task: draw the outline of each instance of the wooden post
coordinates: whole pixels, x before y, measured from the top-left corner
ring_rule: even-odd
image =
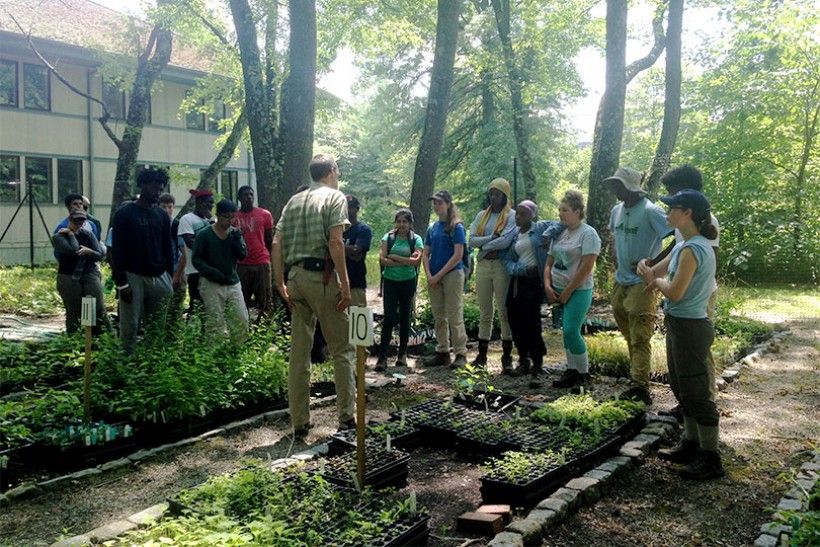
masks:
[[[92,326],[85,326],[85,351],[84,374],[84,420],[86,424],[89,424],[91,419],[90,391],[91,387],[91,354],[92,332]]]
[[[365,372],[366,350],[364,346],[357,346],[356,369],[357,416],[356,420],[357,436],[357,475],[360,488],[364,489],[365,479],[365,426],[366,422],[365,415]]]

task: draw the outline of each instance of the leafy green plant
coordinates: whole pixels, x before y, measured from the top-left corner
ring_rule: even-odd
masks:
[[[538,422],[568,427],[583,433],[600,433],[620,426],[641,412],[644,408],[643,403],[630,400],[609,400],[600,402],[595,400],[589,393],[577,395],[567,395],[546,404],[531,414],[530,419]]]
[[[482,466],[487,478],[522,485],[557,468],[566,463],[565,451],[554,451],[548,450],[540,453],[535,453],[512,451],[505,452],[501,458],[492,458]]]
[[[491,394],[497,390],[492,382],[493,377],[487,367],[475,366],[469,363],[455,371],[455,386],[456,396],[469,401],[475,401],[484,404],[485,410],[489,410]]]

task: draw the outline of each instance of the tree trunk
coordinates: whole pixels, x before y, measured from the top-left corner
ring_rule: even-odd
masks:
[[[131,197],[136,165],[139,153],[143,128],[147,117],[152,87],[162,71],[167,65],[170,59],[172,48],[172,33],[158,24],[153,29],[144,52],[140,55],[134,80],[131,90],[124,132],[119,142],[112,133],[108,133],[119,150],[109,220],[109,227],[119,205]],[[108,126],[104,123],[107,119],[105,113],[101,121],[106,130]],[[161,1],[157,4],[162,5],[167,2]]]
[[[276,149],[278,141],[275,104],[270,104],[270,94],[263,75],[255,22],[247,0],[229,0],[240,52],[245,98],[245,110],[247,115],[256,177],[257,188],[256,193],[260,207],[272,210],[276,202],[278,184],[281,179],[281,170],[276,161]],[[267,71],[272,71],[272,67],[266,66]]]
[[[801,252],[800,245],[802,234],[801,228],[803,221],[803,216],[806,212],[803,210],[802,201],[806,177],[806,171],[814,145],[815,138],[818,134],[818,118],[820,118],[820,102],[814,108],[813,112],[808,108],[806,108],[806,116],[804,125],[803,148],[796,178],[796,185],[794,195],[793,228],[793,245],[796,256]],[[817,90],[817,85],[815,85],[815,93]]]
[[[416,229],[422,234],[426,229],[430,215],[430,206],[428,199],[433,192],[438,161],[442,146],[449,104],[449,97],[452,84],[454,64],[459,32],[459,17],[463,0],[437,0],[437,21],[435,51],[424,126],[414,171],[413,183],[411,192],[410,207],[414,215]]]
[[[316,13],[315,0],[302,0],[289,3],[290,24],[289,53],[289,70],[288,75],[282,87],[281,122],[280,134],[283,154],[282,183],[274,205],[273,215],[277,216],[289,198],[300,185],[310,182],[308,167],[312,154],[315,115],[317,42],[316,37]]]
[[[663,123],[660,137],[656,150],[652,166],[646,187],[647,193],[654,194],[658,189],[661,177],[668,171],[675,145],[680,122],[681,108],[681,41],[684,0],[669,0],[669,11],[666,36],[665,98]]]
[[[534,201],[536,197],[534,170],[530,153],[526,124],[527,114],[522,97],[522,79],[520,71],[517,66],[510,35],[510,0],[492,0],[498,34],[502,45],[502,49],[505,65],[507,69],[513,116],[513,127],[518,157],[521,168],[526,198]]]
[[[608,224],[609,210],[614,202],[614,196],[602,183],[603,179],[613,174],[618,166],[622,142],[625,102],[626,81],[625,64],[627,29],[627,0],[607,0],[606,31],[606,86],[596,121],[589,178],[588,223],[598,231],[604,244],[609,241]]]
[[[199,182],[197,186],[197,190],[215,190],[218,175],[231,160],[246,128],[248,124],[247,118],[244,109],[235,122],[228,137],[215,158],[208,167],[202,173]],[[195,199],[191,196],[177,214],[177,218],[181,218],[184,214],[193,210]]]

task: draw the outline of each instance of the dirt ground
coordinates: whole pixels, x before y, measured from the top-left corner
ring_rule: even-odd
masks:
[[[807,451],[817,446],[820,402],[818,327],[815,320],[789,321],[793,333],[779,354],[771,354],[743,371],[741,379],[720,395],[722,451],[729,476],[713,483],[697,484],[680,481],[657,459],[651,458],[619,487],[616,493],[585,509],[550,534],[544,545],[746,545],[752,542],[760,525],[768,521],[773,506],[789,486],[786,474],[804,461]],[[0,510],[0,545],[31,546],[48,544],[61,534],[71,535],[86,532],[109,521],[126,516],[161,501],[178,490],[202,482],[208,475],[236,469],[245,458],[276,459],[324,440],[335,428],[335,407],[331,402],[311,412],[315,426],[304,444],[292,446],[286,421],[207,440],[166,453],[133,467],[97,475]],[[472,546],[485,544],[485,539],[466,537],[454,530],[456,516],[480,504],[478,466],[457,459],[452,452],[423,449],[412,452],[409,485],[431,513],[431,545],[455,546],[473,538]],[[384,420],[395,407],[408,406],[428,397],[445,396],[452,388],[454,377],[449,368],[390,369],[406,375],[403,385],[383,387],[370,393],[367,419]],[[529,400],[553,399],[562,393],[549,387],[530,388],[528,380],[497,376],[495,385],[505,391],[524,393]],[[666,385],[653,384],[654,409],[671,407],[673,398]],[[624,386],[599,377],[594,385],[600,397],[616,393]],[[549,332],[549,363],[561,362],[559,333]],[[493,372],[500,372],[498,361],[501,346],[493,344],[491,358]]]

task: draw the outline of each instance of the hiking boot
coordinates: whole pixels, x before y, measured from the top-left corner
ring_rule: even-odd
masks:
[[[435,354],[425,357],[422,361],[423,366],[428,367],[441,366],[445,366],[450,365],[451,361],[449,352],[441,352],[443,353],[436,352]]]
[[[378,372],[382,372],[386,371],[387,365],[387,360],[386,356],[382,355],[378,359],[375,366],[375,371]]]
[[[577,370],[568,368],[564,370],[560,378],[553,381],[552,386],[555,388],[570,388],[575,386],[579,382],[581,374]]]
[[[529,372],[530,378],[529,387],[533,389],[537,389],[543,386],[542,380],[544,376],[543,364],[542,359],[534,359],[531,367]]]
[[[511,374],[515,377],[519,377],[528,374],[532,365],[532,362],[529,358],[525,357],[519,359],[519,364]]]
[[[687,479],[698,480],[706,480],[718,478],[725,476],[725,471],[722,465],[721,458],[719,452],[698,449],[697,453],[693,460],[679,471],[680,476]]]
[[[589,386],[590,380],[590,373],[580,373],[576,381],[575,385],[571,387],[570,392],[574,394],[580,394],[583,392],[587,392],[591,391],[591,386]]]
[[[618,398],[623,400],[628,399],[643,402],[646,406],[650,406],[652,403],[652,399],[648,389],[640,386],[633,386],[620,394]]]
[[[668,410],[661,410],[657,413],[660,415],[674,417],[678,423],[683,423],[683,413],[682,408],[680,404],[679,404],[674,407]]]
[[[309,431],[312,427],[312,424],[309,422],[299,427],[293,429],[293,434],[294,438],[299,439],[304,439],[308,435]]]
[[[396,359],[395,366],[400,367],[408,367],[406,352],[399,352]]]
[[[450,366],[450,367],[454,369],[463,368],[467,363],[467,359],[465,355],[456,355],[455,359],[453,361]]]
[[[699,443],[682,437],[679,442],[674,447],[667,449],[660,449],[657,453],[658,458],[665,461],[676,464],[690,464],[695,458],[699,450]]]
[[[511,353],[512,353],[513,344],[511,340],[503,340],[502,343],[502,347],[503,353],[501,359],[502,370],[502,374],[509,374],[513,370],[512,357]]]
[[[471,364],[474,366],[478,366],[483,367],[487,365],[487,354],[488,350],[489,342],[488,340],[478,340],[478,353],[474,359]]]
[[[349,420],[340,423],[337,431],[341,432],[342,431],[354,429],[356,428],[356,423],[355,418],[350,418]]]

